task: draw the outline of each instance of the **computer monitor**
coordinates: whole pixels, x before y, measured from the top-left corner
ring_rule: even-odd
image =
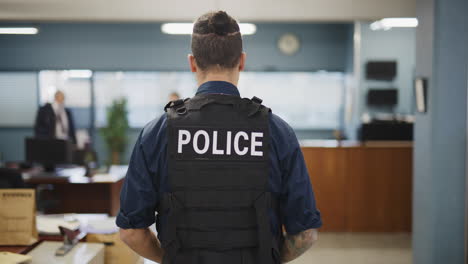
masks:
[[[397,72],[397,65],[396,61],[368,61],[366,67],[366,79],[371,80],[378,80],[389,81],[393,80],[396,76]]]
[[[73,143],[67,140],[56,139],[34,138],[25,138],[26,156],[26,161],[33,163],[39,163],[43,165],[46,170],[53,170],[56,165],[67,164],[71,164],[73,161],[73,155],[74,147]]]
[[[367,94],[367,105],[372,106],[386,106],[388,107],[397,105],[398,101],[398,90],[396,89],[370,89]]]

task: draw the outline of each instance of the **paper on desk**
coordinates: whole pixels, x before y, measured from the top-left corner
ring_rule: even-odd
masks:
[[[5,264],[24,264],[31,263],[32,259],[32,257],[30,256],[12,253],[10,252],[0,252],[0,263]]]
[[[122,176],[126,175],[128,169],[128,165],[111,165],[109,169],[109,174],[118,176]]]
[[[111,174],[95,174],[92,179],[94,183],[95,182],[114,182],[119,179],[120,179],[120,176]]]
[[[116,218],[117,217],[108,217],[104,219],[95,219],[88,221],[88,222],[82,229],[82,231],[84,231],[88,233],[99,234],[110,234],[118,232],[118,228],[115,222]]]
[[[86,173],[86,169],[83,167],[75,167],[71,168],[60,168],[56,170],[56,174],[57,176],[68,177],[84,177]]]
[[[37,227],[38,231],[41,234],[54,235],[60,234],[59,227],[60,226],[73,230],[75,230],[80,227],[80,222],[76,220],[74,221],[66,221],[64,217],[64,215],[59,216],[57,215],[38,215],[36,218]]]

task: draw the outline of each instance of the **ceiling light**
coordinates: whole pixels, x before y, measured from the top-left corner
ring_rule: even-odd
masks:
[[[193,24],[191,23],[164,23],[166,24],[162,24],[161,29],[162,32],[166,34],[184,35],[188,35],[192,34],[193,26]]]
[[[373,22],[369,27],[373,30],[388,30],[392,28],[413,27],[417,27],[418,25],[418,19],[416,18],[386,18]]]
[[[166,23],[161,25],[161,31],[166,34],[184,35],[188,35],[192,34],[193,28],[193,23]],[[255,34],[256,30],[256,26],[255,24],[247,23],[240,23],[239,25],[241,34],[244,35],[251,35]]]
[[[38,29],[34,27],[0,27],[0,34],[36,34],[38,33]]]
[[[66,77],[69,78],[83,78],[87,79],[91,77],[92,75],[92,71],[90,70],[67,70],[66,73]]]
[[[244,35],[252,35],[256,33],[256,25],[251,23],[240,23],[239,25],[241,34]]]

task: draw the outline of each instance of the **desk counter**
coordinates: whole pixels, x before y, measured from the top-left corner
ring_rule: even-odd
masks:
[[[124,182],[125,174],[98,174],[91,177],[87,177],[79,175],[71,175],[70,177],[50,176],[44,175],[33,175],[25,177],[25,183],[35,186],[42,185],[52,185],[51,189],[44,190],[42,197],[55,204],[46,208],[45,213],[49,214],[70,213],[106,213],[112,216],[117,215],[120,205],[120,191]]]
[[[326,231],[345,232],[411,232],[412,195],[412,142],[368,142],[364,143],[345,141],[340,142],[334,141],[303,141],[301,146],[304,157],[314,189],[318,207],[322,214],[324,224],[322,229]]]

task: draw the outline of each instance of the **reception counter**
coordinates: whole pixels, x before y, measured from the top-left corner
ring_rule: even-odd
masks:
[[[369,142],[365,143],[348,141],[302,141],[301,145],[305,160],[314,189],[318,207],[322,214],[324,224],[321,230],[339,232],[411,232],[412,190],[412,142]]]

